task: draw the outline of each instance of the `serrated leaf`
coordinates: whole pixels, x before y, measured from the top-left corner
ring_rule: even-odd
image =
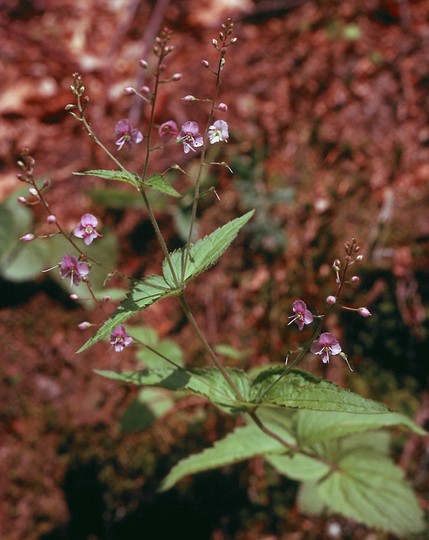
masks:
[[[240,462],[251,458],[255,456],[277,451],[282,448],[279,442],[261,432],[259,428],[254,424],[249,425],[238,428],[224,438],[216,442],[213,447],[206,449],[200,453],[187,457],[174,466],[162,483],[159,490],[163,491],[168,490],[184,477],[193,474]]]
[[[87,171],[79,172],[75,172],[72,174],[79,175],[95,176],[97,177],[109,180],[125,182],[139,189],[142,184],[140,179],[138,175],[127,171],[111,170],[89,170]]]
[[[345,454],[339,460],[336,469],[316,486],[321,499],[330,510],[369,526],[393,533],[398,536],[409,537],[420,532],[424,529],[423,513],[412,490],[405,481],[403,471],[385,456],[371,449],[359,448]]]
[[[213,265],[226,250],[237,235],[240,230],[252,216],[254,212],[253,210],[244,215],[229,222],[197,242],[191,246],[189,253],[189,259],[186,268],[186,275],[182,280],[183,258],[185,253],[184,248],[176,251],[171,254],[171,262],[175,275],[180,282],[186,282]],[[165,259],[163,263],[163,274],[167,283],[171,286],[175,286],[175,281],[168,261]]]
[[[152,386],[175,391],[185,391],[205,397],[221,409],[227,411],[234,410],[244,404],[236,400],[235,394],[218,369],[213,367],[184,369],[168,367],[148,370],[117,372],[107,371],[95,371],[101,375],[116,380],[141,386]],[[246,375],[243,371],[230,368],[226,370],[245,399],[248,395],[249,383]]]
[[[404,415],[386,410],[375,414],[367,414],[344,412],[329,412],[313,410],[299,410],[295,417],[295,433],[300,445],[304,447],[326,440],[365,431],[381,429],[386,427],[399,426],[410,430],[420,435],[425,435],[426,433],[420,426]]]
[[[126,298],[115,311],[110,319],[107,320],[94,336],[89,339],[77,352],[82,352],[96,343],[101,339],[109,334],[119,325],[123,323],[135,314],[151,305],[156,301],[164,297],[169,296],[174,293],[167,287],[164,279],[160,276],[156,275],[152,275],[145,278],[130,290]]]
[[[251,384],[251,401],[265,406],[274,405],[295,408],[328,411],[337,411],[372,414],[389,411],[383,404],[362,397],[348,390],[340,388],[331,382],[316,377],[306,372],[298,370],[292,370],[284,376],[279,378],[285,368],[277,367],[266,369],[260,372]]]
[[[180,193],[179,193],[164,179],[163,175],[159,174],[155,174],[151,176],[151,177],[144,181],[144,185],[149,187],[162,193],[175,197],[181,197]]]

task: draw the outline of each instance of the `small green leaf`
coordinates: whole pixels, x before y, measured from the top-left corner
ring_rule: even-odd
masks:
[[[313,480],[317,480],[325,476],[330,470],[330,466],[316,459],[300,453],[297,453],[292,455],[265,455],[265,459],[269,463],[280,473],[294,480],[300,481]]]
[[[146,388],[141,390],[138,396],[125,411],[120,420],[120,425],[122,433],[129,433],[149,428],[156,420],[169,412],[174,405],[174,401],[169,394],[162,390],[155,388]]]
[[[72,174],[79,175],[83,175],[94,176],[105,179],[109,180],[120,181],[130,184],[140,190],[142,183],[138,175],[127,171],[109,170],[89,170],[82,172],[75,172]]]
[[[278,405],[286,407],[327,411],[337,411],[372,414],[389,411],[383,404],[362,397],[348,390],[340,388],[331,382],[316,377],[304,371],[292,370],[284,376],[280,378],[284,371],[283,367],[267,368],[260,372],[251,384],[251,401],[263,405]]]
[[[258,455],[279,451],[282,447],[279,442],[261,432],[259,428],[254,424],[250,424],[238,428],[224,438],[216,442],[213,447],[206,449],[198,454],[192,455],[184,459],[174,466],[162,483],[160,489],[162,491],[168,490],[184,477],[193,474],[240,462],[249,459]]]
[[[412,490],[405,481],[403,471],[385,456],[369,448],[358,448],[353,451],[348,452],[339,459],[336,470],[319,483],[317,488],[320,498],[330,510],[369,526],[409,538],[413,534],[417,534],[424,529],[423,513]]]
[[[145,278],[131,289],[127,297],[115,311],[110,319],[108,319],[92,338],[89,339],[77,352],[81,352],[92,346],[101,339],[109,334],[118,326],[140,311],[148,307],[161,298],[174,294],[166,284],[164,279],[160,276],[156,275],[152,275]]]
[[[144,182],[144,185],[149,187],[162,193],[175,197],[181,197],[180,193],[179,193],[166,181],[162,175],[158,173],[153,175]]]

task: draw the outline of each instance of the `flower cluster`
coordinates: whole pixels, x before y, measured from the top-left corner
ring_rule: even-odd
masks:
[[[194,121],[188,121],[183,124],[179,130],[177,124],[172,120],[162,123],[158,130],[158,133],[162,141],[166,143],[175,138],[176,142],[183,145],[183,149],[186,154],[204,145],[204,140],[203,136],[200,132],[199,124]],[[229,137],[228,126],[227,122],[223,120],[216,120],[209,128],[207,134],[210,144],[214,144],[218,142],[227,142]]]

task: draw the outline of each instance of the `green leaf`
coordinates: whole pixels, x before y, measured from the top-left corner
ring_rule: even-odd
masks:
[[[243,461],[259,455],[279,451],[282,447],[279,442],[261,432],[259,428],[254,424],[249,425],[238,428],[224,438],[216,442],[213,447],[206,449],[200,453],[187,457],[174,466],[162,483],[160,489],[162,491],[169,489],[185,476],[229,465]]]
[[[298,370],[292,370],[284,376],[279,379],[284,371],[283,367],[267,368],[260,372],[251,384],[251,401],[265,406],[278,405],[285,407],[329,411],[337,411],[372,414],[383,412],[389,412],[383,404],[364,398],[345,389],[340,388],[331,382],[316,377],[306,372]]]
[[[92,338],[89,339],[77,352],[81,352],[92,346],[101,339],[109,334],[119,325],[123,323],[135,314],[151,305],[156,301],[161,298],[174,294],[167,286],[164,279],[160,276],[156,275],[152,275],[145,278],[134,287],[132,288],[127,297],[115,311],[110,319],[108,319]]]
[[[158,173],[153,175],[144,182],[144,185],[149,187],[162,193],[175,197],[181,197],[180,193],[179,193],[166,181],[162,175]]]
[[[226,250],[237,235],[239,231],[252,216],[254,212],[253,210],[244,215],[231,221],[197,242],[190,247],[189,260],[186,267],[186,276],[181,280],[184,254],[184,248],[176,251],[171,254],[171,261],[176,277],[181,281],[186,282],[213,265]],[[172,287],[175,283],[168,261],[165,259],[163,263],[163,274],[167,283]]]
[[[72,174],[79,175],[87,175],[94,176],[105,179],[110,180],[126,182],[140,190],[142,183],[138,175],[127,171],[109,170],[90,170],[82,172],[75,172]]]
[[[125,411],[120,420],[120,425],[122,433],[129,433],[149,428],[156,420],[169,412],[174,405],[174,401],[169,394],[162,390],[155,388],[146,388],[141,390],[138,396]]]
[[[42,240],[35,240],[28,244],[24,244],[17,249],[15,256],[11,257],[9,264],[4,266],[1,273],[4,278],[10,281],[16,282],[20,282],[32,280],[38,277],[46,267],[46,262],[49,251],[48,244]]]
[[[243,404],[236,400],[234,393],[217,368],[212,367],[183,369],[168,366],[163,368],[148,370],[118,372],[106,371],[95,371],[101,375],[116,380],[141,386],[152,386],[175,391],[184,391],[205,397],[221,409],[227,411],[232,411]],[[246,375],[243,371],[235,369],[227,369],[229,375],[239,389],[245,400],[249,392],[249,383]]]
[[[133,191],[123,189],[102,187],[104,188],[86,190],[86,192],[94,203],[109,209],[121,210],[131,208],[140,208],[144,207],[144,200]]]
[[[369,448],[358,448],[347,453],[340,458],[334,471],[318,484],[317,488],[320,498],[330,510],[369,526],[409,538],[413,534],[421,532],[424,528],[423,512],[420,508],[413,492],[405,481],[403,470],[396,466],[385,456]]]
[[[297,439],[302,447],[308,446],[322,441],[343,436],[370,430],[374,430],[387,427],[398,426],[408,429],[420,435],[424,435],[427,433],[422,428],[406,416],[396,412],[382,411],[376,414],[341,412],[329,412],[314,410],[299,410],[295,417],[295,431]]]
[[[297,453],[292,455],[282,454],[284,455],[265,455],[265,459],[269,463],[280,473],[294,480],[300,481],[309,480],[317,480],[325,476],[330,470],[329,465],[307,455],[301,453]]]

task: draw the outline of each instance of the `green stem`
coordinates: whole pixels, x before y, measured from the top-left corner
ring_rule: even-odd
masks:
[[[244,401],[244,398],[240,391],[234,382],[226,369],[218,358],[202,332],[192,313],[190,308],[182,292],[179,296],[182,308],[197,337],[199,339],[211,361],[218,369],[226,381],[233,391],[237,400]]]

